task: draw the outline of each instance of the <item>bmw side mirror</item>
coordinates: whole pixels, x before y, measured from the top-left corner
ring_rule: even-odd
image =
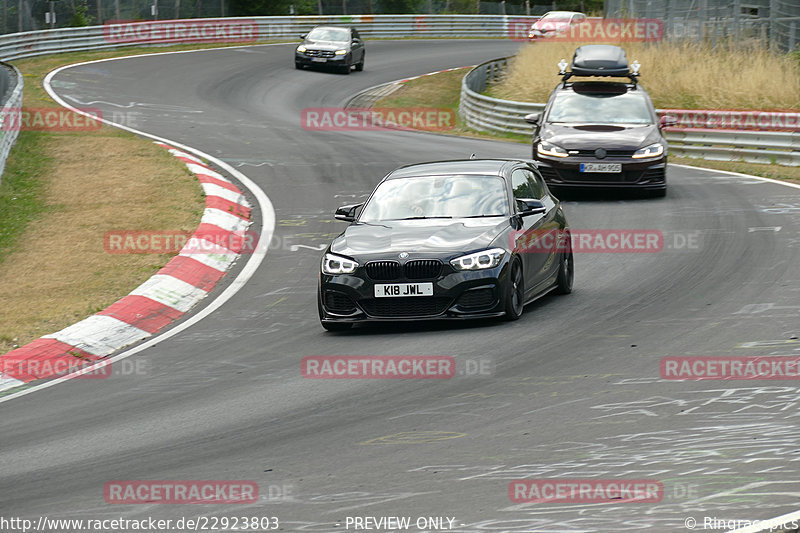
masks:
[[[540,115],[539,113],[532,113],[524,116],[524,120],[529,123],[535,125],[539,123]]]
[[[353,44],[359,44],[361,42],[359,38],[353,38],[352,41]]]
[[[356,211],[364,204],[360,203],[358,204],[354,204],[342,206],[338,208],[335,212],[334,217],[337,220],[352,222],[355,220]]]
[[[676,116],[672,115],[665,115],[660,118],[660,124],[662,128],[667,127],[672,127],[677,126],[678,120]]]
[[[546,207],[542,201],[537,199],[518,199],[517,201],[521,216],[528,216],[537,214],[541,214],[546,212]]]
[[[307,34],[300,34],[299,38],[302,40],[304,40],[305,39]]]

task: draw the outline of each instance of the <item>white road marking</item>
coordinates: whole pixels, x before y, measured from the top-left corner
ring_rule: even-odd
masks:
[[[266,255],[267,247],[260,247],[250,255],[247,262],[234,280],[212,301],[204,308],[188,319],[169,330],[113,357],[104,360],[102,364],[106,365],[127,358],[168,339],[189,328],[221,307],[239,291],[255,273]],[[98,119],[103,123],[164,143],[193,154],[213,163],[232,175],[254,195],[261,211],[263,219],[259,242],[270,242],[275,229],[275,212],[272,204],[264,191],[254,182],[244,174],[225,162],[209,154],[189,146],[104,119]],[[129,58],[134,56],[128,56],[79,63],[60,67],[50,72],[45,78],[43,85],[48,94],[60,105],[86,117],[90,115],[72,106],[54,92],[51,85],[53,77],[63,70],[79,66]],[[50,387],[94,370],[97,365],[91,365],[69,375],[58,378],[0,398],[1,403]],[[198,52],[199,50],[139,54],[137,55],[167,55]]]
[[[773,232],[777,232],[781,231],[782,227],[780,226],[777,226],[773,227],[749,227],[748,230],[749,233],[763,231]]]
[[[316,251],[321,251],[323,250],[328,246],[324,243],[317,246],[312,246],[300,244],[290,246],[290,251],[297,251],[301,248],[303,248]]]

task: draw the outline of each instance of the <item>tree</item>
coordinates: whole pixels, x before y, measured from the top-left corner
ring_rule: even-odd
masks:
[[[288,13],[289,5],[293,3],[298,4],[290,0],[229,0],[230,16],[248,16],[271,15],[282,15]]]
[[[76,0],[74,4],[73,14],[68,23],[69,26],[74,27],[90,26],[94,20],[92,16],[88,14],[88,5],[86,0]]]

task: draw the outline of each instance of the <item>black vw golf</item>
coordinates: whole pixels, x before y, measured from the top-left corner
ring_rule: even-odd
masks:
[[[365,204],[341,206],[334,217],[352,223],[327,248],[321,260],[318,295],[319,319],[326,330],[342,330],[362,321],[452,319],[502,316],[513,321],[521,316],[525,304],[551,291],[572,292],[573,266],[567,222],[558,199],[551,195],[532,161],[500,160],[459,160],[411,165],[394,170],[379,183]]]
[[[565,59],[559,64],[563,82],[555,88],[542,114],[530,114],[524,118],[534,125],[532,157],[536,160],[547,183],[555,190],[571,188],[621,188],[645,190],[656,196],[666,195],[667,142],[662,133],[662,127],[675,125],[676,119],[672,116],[658,117],[648,94],[638,83],[639,65],[636,61],[629,66],[624,49],[610,45],[586,45],[577,49],[569,72]],[[630,78],[631,83],[592,81],[568,82],[573,76],[588,77]]]

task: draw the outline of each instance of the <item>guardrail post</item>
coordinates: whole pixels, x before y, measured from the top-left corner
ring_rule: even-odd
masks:
[[[21,73],[16,67],[10,66],[14,73],[14,88],[11,92],[7,101],[2,103],[2,110],[0,110],[0,180],[1,182],[6,160],[12,147],[16,140],[19,133],[21,119],[19,115],[21,111],[24,81]],[[8,120],[10,114],[16,114],[10,127],[2,127],[3,123]],[[0,68],[7,68],[4,66],[0,66]]]
[[[777,30],[776,21],[778,9],[778,4],[777,0],[770,0],[769,5],[769,47],[773,50],[777,49],[778,43],[779,32]]]

